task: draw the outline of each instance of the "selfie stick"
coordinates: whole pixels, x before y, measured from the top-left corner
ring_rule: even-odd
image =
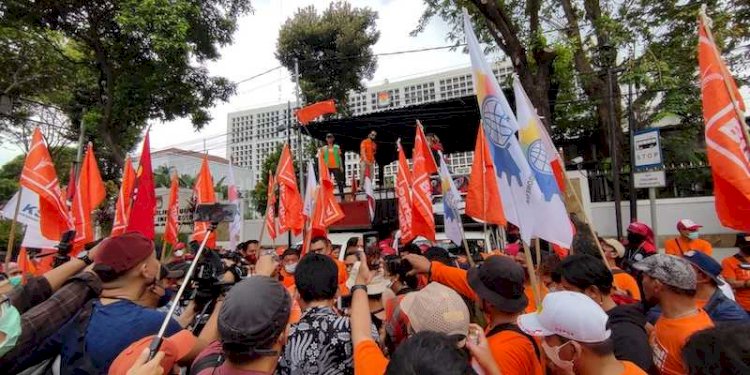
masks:
[[[218,223],[212,222],[209,227],[191,264],[185,275],[182,283],[175,296],[168,312],[157,334],[153,339],[149,348],[149,360],[154,358],[160,348],[166,330],[170,320],[176,309],[189,281],[193,274],[197,264],[203,252],[211,233],[216,229]]]

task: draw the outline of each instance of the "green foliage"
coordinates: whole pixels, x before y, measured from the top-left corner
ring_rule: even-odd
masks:
[[[260,215],[264,215],[266,210],[268,187],[268,176],[276,171],[276,167],[279,161],[283,145],[278,145],[275,151],[269,154],[263,162],[261,170],[260,178],[255,187],[250,193],[253,204],[256,210]],[[297,164],[295,161],[295,170],[297,170]]]
[[[134,147],[149,120],[171,121],[176,118],[189,116],[195,128],[200,129],[211,120],[208,110],[216,100],[225,101],[234,91],[234,85],[224,78],[211,76],[202,63],[219,58],[218,48],[231,42],[239,17],[251,10],[249,0],[110,0],[93,2],[80,0],[46,1],[18,0],[4,3],[0,10],[0,24],[33,34],[54,33],[64,38],[70,48],[57,51],[65,59],[72,60],[75,67],[67,94],[55,98],[54,102],[66,111],[75,130],[84,118],[87,138],[96,144],[104,179],[117,179],[126,153]],[[20,59],[28,56],[15,55]]]
[[[14,193],[18,190],[19,186],[18,182],[22,171],[25,158],[25,155],[19,155],[9,161],[0,168],[0,202],[6,201],[11,198]],[[75,160],[77,152],[76,148],[64,147],[59,148],[54,148],[50,150],[58,177],[58,181],[63,185],[67,185],[69,178],[71,166]]]
[[[3,255],[3,261],[8,246],[8,242],[10,237],[10,228],[12,224],[12,220],[0,219],[0,251]],[[23,238],[25,226],[17,223],[15,227],[14,241],[13,250],[12,248],[14,259],[19,252]]]
[[[299,61],[300,86],[306,102],[310,103],[334,98],[340,110],[347,111],[348,91],[360,91],[364,90],[363,79],[372,79],[376,66],[376,59],[371,48],[377,41],[380,35],[376,28],[377,13],[369,8],[353,8],[347,1],[338,1],[333,3],[320,15],[313,5],[299,9],[293,17],[287,20],[280,30],[277,43],[276,57],[290,72],[294,73],[295,58]]]

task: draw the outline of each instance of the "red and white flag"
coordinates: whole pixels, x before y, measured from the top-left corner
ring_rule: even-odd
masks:
[[[110,236],[113,237],[118,236],[125,233],[128,223],[131,206],[131,198],[136,180],[135,174],[130,157],[126,157],[122,180],[115,207],[115,215],[112,230]]]
[[[336,200],[334,193],[334,184],[331,178],[330,172],[323,159],[323,155],[320,153],[318,162],[319,170],[319,184],[312,217],[312,236],[321,235],[325,235],[329,226],[343,219],[345,215],[339,204]]]
[[[74,223],[64,199],[63,194],[59,186],[56,171],[45,141],[40,130],[36,128],[33,133],[31,146],[25,160],[20,179],[20,185],[33,191],[39,195],[40,219],[40,224],[42,235],[49,240],[59,241],[63,233],[74,229]]]
[[[170,191],[167,212],[167,217],[164,236],[165,242],[173,247],[179,242],[178,238],[179,230],[179,181],[176,173],[172,173],[170,184]]]
[[[750,232],[750,156],[746,126],[743,119],[744,103],[735,83],[727,68],[713,39],[708,25],[709,19],[702,13],[699,22],[699,51],[698,55],[701,83],[703,112],[705,123],[705,134],[708,158],[712,173],[714,184],[715,205],[718,217],[722,225],[739,231]]]
[[[376,205],[373,186],[371,178],[369,175],[366,175],[364,183],[364,189],[367,199],[370,222],[373,222],[375,217],[375,203]]]
[[[401,243],[406,243],[410,241],[415,237],[412,231],[412,194],[411,190],[412,182],[412,176],[399,138],[397,142],[398,160],[398,165],[396,178],[395,189],[398,205],[398,212],[400,236]]]
[[[433,214],[432,197],[432,190],[430,176],[437,171],[437,167],[430,149],[427,143],[421,124],[417,122],[414,150],[412,154],[413,161],[412,202],[413,211],[412,220],[412,232],[415,236],[420,235],[431,241],[435,241],[435,223]]]
[[[89,143],[78,174],[78,180],[76,184],[76,192],[73,198],[72,204],[72,208],[76,231],[74,253],[82,249],[85,244],[94,241],[93,221],[91,217],[91,212],[106,198],[106,188],[101,176],[93,150],[93,146]]]

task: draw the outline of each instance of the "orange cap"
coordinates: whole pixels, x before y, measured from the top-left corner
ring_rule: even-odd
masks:
[[[183,358],[192,350],[198,339],[188,330],[181,330],[181,331],[169,337],[164,339],[159,350],[165,353],[164,359],[160,362],[165,374],[170,373],[176,362]],[[133,365],[145,349],[149,347],[155,335],[145,337],[135,342],[122,351],[115,359],[110,366],[108,375],[125,375]]]

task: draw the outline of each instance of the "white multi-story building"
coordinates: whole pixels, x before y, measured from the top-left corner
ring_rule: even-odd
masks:
[[[396,82],[388,82],[368,87],[362,92],[350,92],[349,103],[353,115],[357,116],[391,109],[467,96],[474,95],[471,67],[466,67]],[[265,157],[287,138],[287,124],[289,113],[287,103],[272,106],[235,112],[228,114],[227,129],[228,133],[227,156],[237,165],[251,169],[255,175],[255,181],[261,179],[260,170]],[[472,152],[446,155],[454,173],[467,173],[472,163]],[[346,181],[349,186],[353,175],[359,176],[359,154],[348,151],[345,156]],[[493,71],[502,85],[512,73],[513,69],[509,61],[503,60],[494,64]],[[387,183],[395,174],[395,162],[384,167],[384,177]],[[296,135],[293,131],[291,135],[293,150],[296,144],[295,139]]]

